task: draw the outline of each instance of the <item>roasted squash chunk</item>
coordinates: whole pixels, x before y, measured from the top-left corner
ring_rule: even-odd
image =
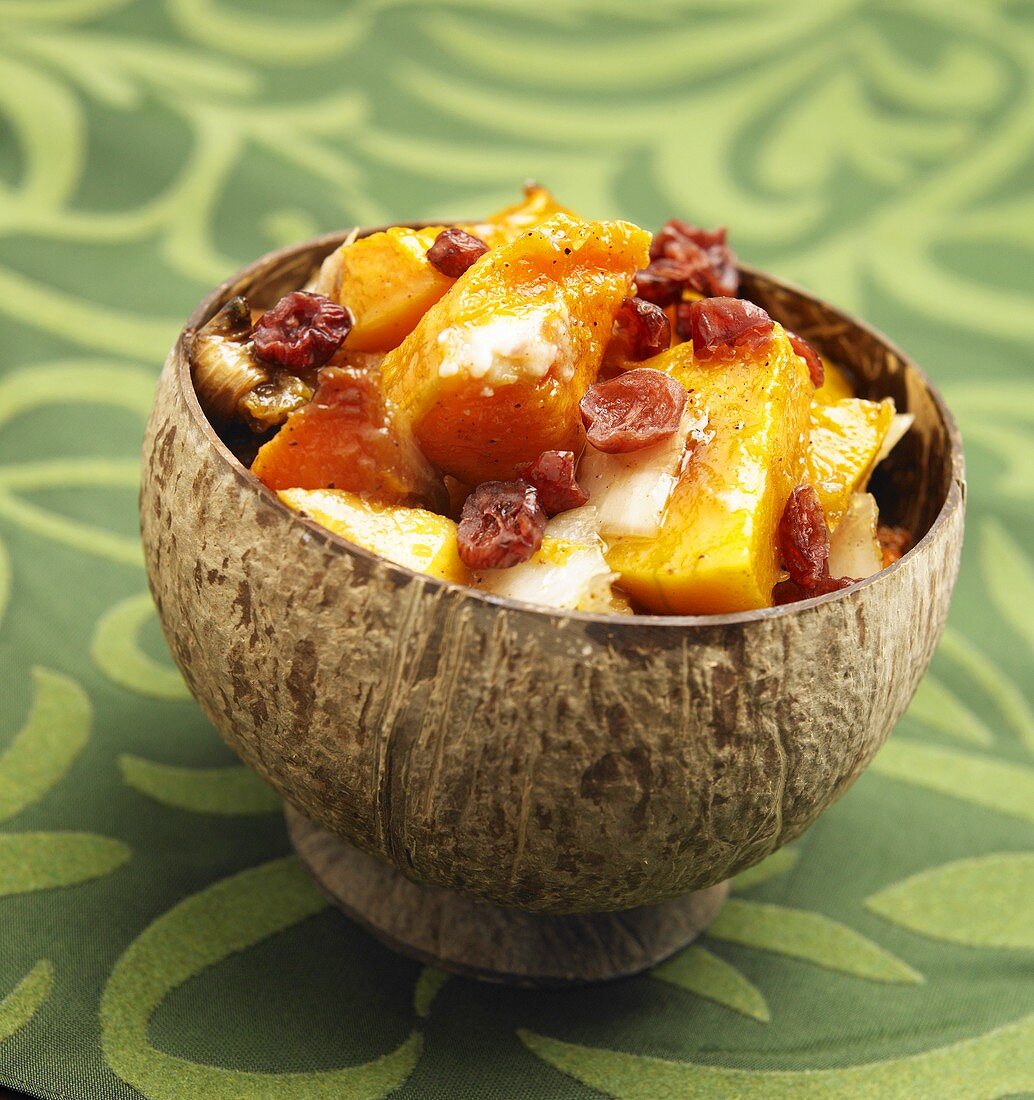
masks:
[[[424,313],[444,295],[455,281],[437,270],[427,259],[427,252],[444,226],[435,226],[422,229],[395,227],[363,237],[342,246],[326,264],[319,289],[350,309],[355,320],[347,341],[348,351],[387,351],[397,347],[416,325]],[[527,189],[523,200],[494,214],[484,222],[466,228],[492,247],[502,245],[560,212],[568,213],[545,188],[534,186]]]
[[[469,231],[483,240],[491,247],[497,247],[513,240],[523,232],[541,224],[558,214],[564,214],[577,219],[577,214],[557,202],[548,189],[537,184],[530,184],[525,187],[524,197],[520,201],[497,212],[483,222],[468,227]]]
[[[251,469],[269,489],[341,489],[370,495],[388,503],[424,504],[443,508],[448,499],[443,485],[421,453],[407,428],[394,424],[383,401],[377,376],[347,367],[329,367],[320,372],[318,388],[311,402],[290,415],[278,433],[260,448]]]
[[[834,404],[845,399],[855,397],[855,392],[853,386],[845,373],[838,367],[824,356],[819,356],[823,364],[824,375],[823,384],[815,390],[814,401],[824,404]]]
[[[385,395],[411,426],[427,458],[443,471],[471,485],[512,477],[516,463],[534,460],[545,449],[580,451],[583,439],[578,402],[596,376],[617,305],[628,294],[635,271],[646,262],[649,234],[624,222],[590,223],[561,214],[480,258],[424,316],[412,334],[384,360],[381,369]]]
[[[794,352],[782,328],[776,324],[771,340],[756,351],[738,349],[722,360],[696,363],[691,343],[683,343],[641,364],[668,372],[688,389],[690,408],[707,419],[707,429],[688,452],[682,473],[672,493],[659,533],[653,538],[622,536],[610,540],[607,562],[619,575],[617,583],[643,608],[652,613],[699,614],[730,612],[770,606],[772,589],[780,575],[776,549],[776,528],[789,493],[800,480],[804,469],[812,388],[805,363]]]
[[[853,398],[848,398],[829,404],[814,402],[811,409],[810,439],[805,478],[816,490],[830,530],[835,530],[853,494],[864,488],[894,417],[895,407],[891,399],[876,402]]]
[[[412,330],[425,312],[446,293],[455,281],[440,272],[427,261],[426,253],[443,227],[438,226],[420,230],[396,227],[361,238],[341,249],[338,300],[352,311],[355,323],[347,339],[347,348],[351,351],[386,351],[398,346]]]
[[[346,539],[389,560],[434,577],[458,583],[468,582],[468,572],[458,555],[455,523],[448,518],[423,509],[377,503],[347,491],[287,489],[277,494],[284,503]]]

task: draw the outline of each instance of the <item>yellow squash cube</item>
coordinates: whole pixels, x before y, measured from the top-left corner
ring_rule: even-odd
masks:
[[[805,475],[805,480],[815,488],[826,515],[827,523],[831,531],[836,529],[854,493],[864,488],[894,417],[895,407],[891,398],[876,402],[848,397],[831,404],[813,403],[811,410],[811,428]]]
[[[683,343],[639,365],[666,371],[687,388],[691,408],[708,419],[702,439],[691,447],[681,475],[671,495],[659,533],[653,538],[622,536],[611,539],[606,559],[619,576],[617,583],[646,611],[661,614],[704,614],[733,612],[770,606],[772,589],[780,575],[775,532],[789,493],[800,482],[804,468],[812,388],[805,364],[794,352],[782,328],[776,324],[771,341],[757,351],[738,350],[724,360],[696,363],[691,343]]]
[[[287,489],[277,494],[285,504],[353,543],[396,563],[437,578],[458,583],[468,582],[468,571],[458,556],[456,525],[451,519],[423,509],[376,503],[356,494],[339,490],[317,490]]]

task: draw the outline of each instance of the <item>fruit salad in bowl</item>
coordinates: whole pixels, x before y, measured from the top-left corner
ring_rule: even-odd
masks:
[[[329,254],[312,280],[261,310],[237,294],[193,336],[190,355],[197,395],[212,420],[237,433],[239,452],[255,476],[289,506],[364,549],[444,581],[535,604],[584,612],[649,615],[703,615],[745,611],[821,596],[847,588],[901,557],[911,538],[902,527],[883,525],[868,480],[912,422],[890,398],[857,397],[850,376],[740,292],[740,275],[723,228],[708,230],[672,218],[655,235],[625,221],[590,221],[559,205],[544,187],[529,186],[522,201],[478,223],[461,226],[393,227],[346,240]]]

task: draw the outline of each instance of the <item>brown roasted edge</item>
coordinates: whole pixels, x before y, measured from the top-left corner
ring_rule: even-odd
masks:
[[[899,563],[843,593],[777,609],[715,617],[617,617],[566,613],[505,601],[419,575],[361,550],[285,508],[237,462],[207,423],[193,394],[185,351],[189,332],[239,289],[265,304],[300,285],[343,233],[267,256],[215,291],[196,311],[163,372],[145,444],[141,516],[149,576],[171,651],[204,710],[234,750],[307,817],[420,882],[461,891],[508,907],[559,913],[623,909],[655,903],[718,883],[797,836],[858,777],[907,705],[942,630],[962,545],[963,459],[953,420],[917,368],[873,331],[786,285],[744,268],[745,289],[778,318],[848,365],[875,395],[884,377],[917,416],[915,454],[925,465],[917,478],[904,471],[898,516],[912,516],[926,533]]]

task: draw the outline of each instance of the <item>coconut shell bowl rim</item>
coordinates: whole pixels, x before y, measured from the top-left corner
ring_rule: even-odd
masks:
[[[954,512],[964,506],[966,490],[962,441],[956,422],[941,394],[918,365],[878,330],[793,283],[740,263],[740,274],[763,280],[768,284],[820,306],[827,314],[854,330],[865,333],[910,370],[932,400],[945,429],[950,448],[951,473],[945,498],[928,530],[899,560],[847,589],[785,605],[731,613],[704,615],[675,615],[596,613],[554,608],[485,593],[465,585],[428,576],[361,547],[287,506],[236,457],[203,411],[194,388],[189,359],[190,342],[195,332],[233,296],[250,292],[264,273],[305,252],[324,258],[350,236],[364,237],[388,227],[379,226],[332,232],[270,252],[249,263],[206,295],[190,316],[177,341],[175,350],[176,378],[187,408],[221,462],[227,466],[244,489],[258,495],[266,505],[288,515],[334,553],[360,557],[387,569],[406,581],[418,578],[425,584],[461,591],[485,603],[529,615],[610,625],[693,628],[745,624],[806,612],[822,604],[848,597],[862,588],[878,585],[899,569],[909,568],[931,545]],[[457,221],[391,223],[419,229],[431,225],[466,224]]]

